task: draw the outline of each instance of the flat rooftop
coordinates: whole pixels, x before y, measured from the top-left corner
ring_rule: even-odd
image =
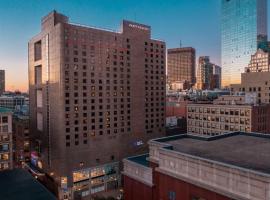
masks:
[[[234,132],[234,133],[225,134],[219,136],[207,137],[191,135],[181,135],[158,139],[153,141],[163,142],[172,146],[169,149],[194,156],[235,166],[264,173],[270,174],[270,136],[261,134],[253,133]]]
[[[1,172],[0,173],[0,199],[3,200],[19,200],[17,199],[24,200],[56,200],[56,197],[50,192],[40,183],[26,171],[22,169],[15,169],[13,170],[9,170]]]
[[[129,160],[138,164],[142,165],[146,167],[149,167],[150,166],[149,163],[148,159],[149,155],[150,154],[142,154],[144,155],[140,155],[127,158],[127,160]]]

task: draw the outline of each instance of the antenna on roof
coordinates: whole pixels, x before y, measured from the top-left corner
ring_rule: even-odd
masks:
[[[181,39],[179,44],[180,48],[182,47],[182,43]]]

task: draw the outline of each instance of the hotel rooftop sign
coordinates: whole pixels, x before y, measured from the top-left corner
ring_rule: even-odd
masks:
[[[142,30],[149,31],[149,28],[148,27],[136,24],[131,24],[131,23],[127,26],[134,28],[141,29]]]
[[[151,29],[151,27],[147,25],[142,24],[130,21],[124,20],[123,19],[122,29],[125,33],[125,31],[134,33],[135,32],[143,34],[147,33],[147,36],[150,37]]]

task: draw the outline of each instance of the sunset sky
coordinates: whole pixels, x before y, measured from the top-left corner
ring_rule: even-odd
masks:
[[[40,21],[42,17],[54,9],[68,16],[71,22],[76,22],[82,24],[113,29],[119,29],[120,24],[122,19],[128,19],[152,26],[152,37],[165,40],[167,44],[167,48],[179,47],[180,39],[182,42],[182,46],[193,46],[197,51],[197,57],[203,55],[209,55],[213,63],[220,64],[220,1],[218,0],[129,0],[24,0],[0,0],[0,68],[6,70],[6,89],[27,91],[28,85],[27,44],[30,38],[37,34],[40,30]]]

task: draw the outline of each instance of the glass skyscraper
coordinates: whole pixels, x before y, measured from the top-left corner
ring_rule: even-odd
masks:
[[[248,65],[251,58],[251,55],[255,53],[258,47],[262,42],[267,41],[267,0],[222,0],[222,11],[221,40],[222,42],[221,47],[221,51],[222,73],[222,86],[225,87],[231,84],[236,84],[240,83],[241,79],[241,74]]]

